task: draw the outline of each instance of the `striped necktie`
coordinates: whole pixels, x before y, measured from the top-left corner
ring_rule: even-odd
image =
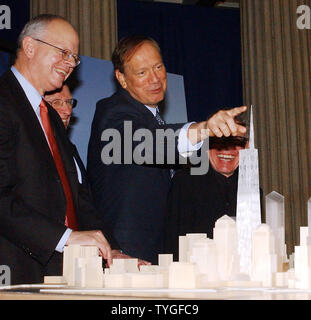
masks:
[[[155,117],[159,125],[163,125],[167,124],[165,122],[161,117],[159,113],[159,111],[157,107],[156,110],[156,115]]]
[[[155,117],[159,125],[165,125],[166,123],[161,117],[159,113],[159,111],[157,107],[156,109],[156,115]],[[173,169],[169,169],[170,173],[170,176],[172,179],[175,173],[175,170]]]

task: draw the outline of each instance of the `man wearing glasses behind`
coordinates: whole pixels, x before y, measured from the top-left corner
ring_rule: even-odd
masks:
[[[62,275],[62,253],[65,245],[74,244],[97,246],[102,257],[107,260],[109,266],[112,262],[112,251],[107,239],[113,244],[106,231],[97,219],[92,205],[79,187],[77,169],[72,155],[70,142],[67,137],[65,128],[57,112],[42,99],[45,93],[60,88],[80,61],[78,54],[79,39],[76,31],[65,19],[52,15],[41,15],[28,22],[20,34],[18,41],[17,57],[14,65],[0,79],[0,254],[0,264],[10,267],[11,284],[32,283],[42,283],[44,275]]]
[[[77,104],[77,100],[73,98],[69,89],[68,85],[64,84],[62,88],[58,90],[46,93],[44,97],[45,100],[57,111],[63,122],[66,129],[68,128],[70,121],[73,109],[76,105]]]

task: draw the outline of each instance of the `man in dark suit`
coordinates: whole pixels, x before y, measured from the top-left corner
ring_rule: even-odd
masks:
[[[79,187],[77,169],[72,156],[71,147],[63,124],[56,111],[50,106],[42,101],[42,97],[46,91],[51,91],[61,87],[72,71],[79,63],[78,51],[79,39],[73,27],[63,18],[51,15],[42,15],[30,21],[24,28],[19,38],[17,56],[14,66],[4,74],[0,80],[0,248],[0,265],[7,265],[11,272],[11,284],[30,283],[40,283],[45,275],[62,275],[62,252],[65,244],[97,245],[102,255],[110,265],[112,261],[111,248],[102,231],[101,225],[94,215],[94,211]]]
[[[123,251],[127,254],[156,263],[159,253],[163,253],[163,226],[165,205],[170,183],[170,169],[174,165],[181,154],[196,150],[201,146],[203,140],[209,135],[223,136],[236,135],[240,132],[245,132],[245,128],[238,125],[234,122],[234,117],[244,111],[247,107],[242,107],[219,112],[207,121],[197,123],[166,125],[158,113],[158,103],[164,99],[166,88],[166,73],[158,45],[153,39],[139,36],[132,36],[121,40],[114,51],[112,58],[116,78],[120,86],[115,94],[98,102],[92,125],[91,137],[89,142],[87,167],[95,203],[105,223],[110,226],[114,236]],[[156,136],[164,130],[168,129],[175,133],[170,137],[161,139]]]
[[[73,98],[69,88],[67,84],[64,84],[61,88],[50,92],[45,92],[44,98],[57,112],[61,119],[66,129],[68,130],[70,123],[73,109],[77,104],[77,100]],[[72,155],[76,165],[78,177],[80,191],[81,195],[85,195],[81,198],[87,200],[86,203],[90,209],[95,210],[91,204],[93,201],[85,167],[81,158],[75,145],[70,141]],[[123,253],[118,249],[112,249],[112,255],[114,259],[118,258],[127,259],[131,257]],[[110,242],[113,248],[118,248],[118,246],[114,239],[110,236]],[[146,265],[149,263],[143,260],[138,259],[138,266],[142,265]],[[81,203],[83,201],[80,199]]]

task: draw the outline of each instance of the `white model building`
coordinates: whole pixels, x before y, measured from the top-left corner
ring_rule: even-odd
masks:
[[[198,266],[198,272],[200,273],[202,280],[204,284],[209,283],[216,283],[220,281],[219,272],[217,254],[217,249],[216,245],[214,241],[210,239],[205,239],[201,240],[197,240],[193,247],[191,251],[190,262]]]
[[[285,205],[284,196],[274,191],[266,196],[266,222],[272,229],[275,236],[275,243],[277,258],[277,271],[280,272],[284,271],[284,265],[289,262],[287,256],[285,240]]]
[[[300,245],[295,247],[295,288],[300,289],[311,289],[311,247],[307,242],[309,234],[308,233],[308,227],[300,227]]]
[[[185,262],[172,262],[169,268],[169,288],[172,289],[194,289],[199,287],[199,273],[197,265],[195,263]]]
[[[90,286],[101,287],[103,282],[103,276],[102,259],[99,255],[99,248],[92,246],[88,246],[73,245],[69,246],[65,246],[63,256],[63,276],[69,286]]]
[[[226,215],[216,221],[214,230],[213,231],[213,237],[217,250],[217,259],[218,271],[220,280],[225,281],[231,281],[235,279],[239,273],[239,262],[237,232],[236,224],[235,220]]]
[[[202,233],[198,233],[194,234],[188,234],[185,236],[179,236],[179,262],[189,262],[190,260],[190,256],[191,250],[194,244],[197,240],[207,239],[207,235]]]
[[[257,281],[261,282],[264,287],[272,287],[273,285],[274,274],[277,272],[277,257],[275,247],[275,239],[272,230],[269,225],[265,224],[261,224],[253,233],[252,238],[252,256],[251,279],[253,281]]]
[[[251,242],[252,233],[261,223],[260,191],[259,186],[258,152],[258,151],[254,146],[254,139],[253,116],[252,108],[251,106],[250,115],[249,148],[239,151],[239,172],[238,181],[237,204],[236,220],[237,224],[238,244],[238,251],[240,258],[240,272],[246,275],[250,275],[252,258],[251,259],[252,245],[252,240]]]

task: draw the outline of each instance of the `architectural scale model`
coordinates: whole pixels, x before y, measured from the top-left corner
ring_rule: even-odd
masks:
[[[249,133],[249,149],[239,150],[239,173],[238,180],[237,203],[236,219],[237,223],[238,241],[238,250],[240,258],[240,272],[246,276],[250,276],[251,268],[252,241],[251,240],[252,234],[256,228],[260,225],[261,221],[260,193],[259,180],[258,151],[255,147],[254,142],[253,112],[252,105],[250,110]]]
[[[158,265],[145,265],[138,268],[138,259],[114,259],[110,268],[103,268],[97,247],[73,245],[65,247],[63,263],[63,277],[45,277],[45,284],[64,284],[69,287],[82,288],[103,288],[138,289],[142,288],[157,289],[194,289],[234,287],[261,288],[278,288],[311,289],[311,198],[308,203],[308,227],[300,227],[300,245],[296,246],[293,254],[287,259],[285,239],[285,222],[284,197],[274,191],[266,196],[266,223],[261,223],[258,165],[258,151],[254,147],[253,118],[251,109],[250,128],[250,142],[249,149],[240,151],[240,157],[237,206],[237,219],[225,215],[216,221],[213,231],[213,239],[209,239],[206,234],[188,234],[179,236],[179,261],[173,261],[173,254],[159,254]]]
[[[206,234],[189,234],[180,237],[179,260],[174,262],[172,254],[159,254],[159,265],[141,266],[139,270],[137,266],[138,259],[114,259],[111,268],[102,268],[102,260],[96,247],[73,245],[64,248],[63,277],[45,277],[45,284],[66,284],[70,287],[81,288],[117,288],[121,289],[128,288],[139,289],[143,288],[156,289],[194,289],[234,287],[263,288],[278,288],[311,289],[311,247],[308,243],[308,227],[300,227],[300,245],[295,247],[293,268],[285,257],[279,254],[277,248],[281,247],[279,240],[274,234],[273,228],[267,224],[260,224],[252,234],[252,241],[251,266],[249,278],[241,276],[239,259],[237,247],[237,227],[234,219],[225,215],[216,221],[213,233],[213,239],[207,238]],[[283,261],[282,266],[282,271],[278,271],[278,261]],[[281,214],[276,210],[275,214]]]
[[[272,228],[274,236],[276,237],[276,252],[278,256],[277,267],[277,272],[282,272],[285,264],[289,262],[287,257],[285,239],[285,203],[284,198],[285,197],[274,191],[266,196],[266,223]]]

